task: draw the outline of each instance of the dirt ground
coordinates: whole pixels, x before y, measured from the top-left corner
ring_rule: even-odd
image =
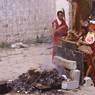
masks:
[[[25,72],[31,68],[39,70],[50,69],[54,68],[55,67],[52,63],[52,49],[47,49],[52,46],[48,44],[34,45],[33,44],[27,48],[13,49],[0,49],[0,81],[5,80],[12,80],[16,79],[19,75]],[[95,88],[93,87],[83,87],[79,90],[69,91],[64,91],[64,93],[62,94],[53,93],[52,95],[95,95]],[[25,94],[9,93],[7,94],[5,95],[23,95]],[[41,94],[37,93],[34,95],[51,95],[50,93],[48,94]]]
[[[51,65],[51,50],[47,49],[49,46],[50,45],[38,45],[40,46],[34,45],[32,45],[28,48],[12,49],[1,49],[0,52],[0,81],[3,80],[12,80],[18,77],[18,75],[19,75],[25,72],[29,69],[32,68],[39,69],[40,65],[41,67],[43,63],[44,65],[45,63],[45,67],[49,68],[48,67],[50,63]],[[48,66],[46,66],[47,64]]]
[[[89,87],[82,87],[79,89],[72,90],[68,91],[64,90],[60,91],[55,92],[57,91],[50,92],[52,91],[43,93],[38,93],[38,92],[34,94],[28,94],[14,93],[14,92],[6,94],[4,95],[95,95],[95,87],[91,86]]]

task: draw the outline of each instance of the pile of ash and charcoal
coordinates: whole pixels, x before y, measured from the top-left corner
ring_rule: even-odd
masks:
[[[8,86],[9,86],[15,91],[21,93],[27,93],[25,94],[29,93],[32,93],[38,91],[38,92],[42,92],[51,90],[55,89],[59,89],[61,88],[61,84],[64,79],[65,78],[60,75],[59,74],[57,70],[55,69],[50,70],[52,71],[42,71],[42,72],[34,70],[28,70],[28,72],[26,73],[24,73],[18,77],[19,78],[13,81],[9,82],[8,81]]]

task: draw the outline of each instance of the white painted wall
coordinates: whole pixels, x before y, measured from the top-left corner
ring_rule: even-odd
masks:
[[[56,1],[54,0],[0,0],[0,42],[11,42],[22,41],[31,40],[35,38],[37,34],[43,34],[48,36],[51,31],[48,30],[50,30],[52,21],[55,15],[56,7],[55,5]]]
[[[56,0],[56,13],[58,10],[62,10],[63,7],[65,11],[65,16],[68,27],[69,25],[70,19],[69,15],[70,9],[70,3],[66,0]]]
[[[56,16],[55,13],[56,15],[57,10],[64,8],[66,16],[66,21],[69,26],[69,2],[66,1],[68,0],[0,0],[0,42],[10,42],[21,41],[30,40],[35,37],[38,33],[46,35],[48,35],[52,32],[50,31],[51,27],[51,24],[53,20]]]

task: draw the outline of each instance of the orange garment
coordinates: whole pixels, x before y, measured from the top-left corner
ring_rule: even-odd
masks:
[[[95,24],[90,24],[89,29],[93,32],[95,32]],[[95,53],[95,41],[94,43],[90,45],[94,53]]]
[[[85,54],[85,58],[84,56],[86,63],[86,64],[89,68],[90,65],[91,67],[89,74],[91,77],[94,83],[95,86],[95,64],[94,66],[95,63],[93,63],[93,59],[94,55],[92,54],[93,55]],[[85,63],[85,62],[84,61],[84,63]]]
[[[90,24],[89,29],[93,31],[94,33],[95,31],[95,24]]]
[[[93,57],[95,57],[95,40],[94,43],[90,45],[91,49],[92,47],[93,53],[92,55],[86,55],[87,65],[90,66],[91,66],[90,73],[90,75],[92,78],[95,86],[95,64],[94,66],[95,63],[93,63]],[[95,33],[95,24],[90,24],[89,29],[90,30],[94,33]],[[87,59],[87,57],[88,57],[88,58]]]

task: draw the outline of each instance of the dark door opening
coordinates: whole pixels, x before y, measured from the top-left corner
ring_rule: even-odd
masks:
[[[92,1],[92,14],[95,15],[95,1]]]

